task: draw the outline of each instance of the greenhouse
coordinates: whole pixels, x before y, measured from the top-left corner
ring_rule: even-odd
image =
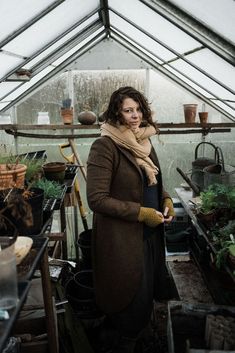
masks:
[[[0,232],[0,352],[7,353],[172,353],[235,352],[235,144],[235,0],[127,0],[34,0],[2,0],[0,32]]]

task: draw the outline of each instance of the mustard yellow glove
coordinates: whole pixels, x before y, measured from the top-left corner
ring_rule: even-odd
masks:
[[[164,221],[164,219],[163,214],[161,217],[161,214],[157,213],[158,212],[154,209],[153,208],[141,207],[139,213],[138,217],[138,221],[143,222],[148,226],[151,227],[155,227],[161,223],[165,222]]]
[[[166,206],[168,209],[168,211],[166,215],[167,216],[169,217],[170,216],[174,217],[175,215],[175,213],[173,203],[171,199],[169,198],[165,198],[163,201],[163,213],[164,213]]]

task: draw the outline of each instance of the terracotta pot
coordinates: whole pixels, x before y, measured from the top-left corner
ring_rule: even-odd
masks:
[[[49,180],[53,180],[61,183],[64,181],[66,165],[66,163],[62,162],[49,162],[44,164],[43,163],[42,167],[45,178]]]
[[[0,164],[0,190],[16,187],[17,188],[23,188],[24,186],[25,181],[25,177],[27,166],[23,164]]]
[[[204,213],[200,212],[196,215],[199,221],[200,222],[207,228],[209,229],[213,227],[215,224],[217,220],[217,210],[213,210],[207,213]]]
[[[78,120],[81,124],[86,125],[91,125],[95,123],[97,118],[95,113],[91,111],[83,111],[78,114]]]
[[[199,119],[201,124],[206,124],[208,121],[208,112],[200,112],[198,113],[199,115]]]
[[[64,124],[72,124],[73,122],[73,108],[63,108],[62,106],[61,111],[61,116]]]
[[[184,104],[184,110],[185,122],[188,123],[195,123],[197,107],[197,104]]]

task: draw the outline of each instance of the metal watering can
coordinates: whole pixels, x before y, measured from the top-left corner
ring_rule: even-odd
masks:
[[[217,147],[216,146],[209,142],[201,142],[196,146],[195,153],[195,159],[192,163],[192,170],[190,171],[191,177],[190,179],[180,168],[176,168],[183,178],[189,185],[192,188],[194,197],[199,195],[201,191],[205,190],[204,179],[204,169],[210,165],[214,165],[219,163],[219,151]],[[198,153],[200,145],[202,147],[206,145],[208,145],[214,149],[214,158],[200,157],[198,157]]]
[[[206,167],[208,167],[212,165],[219,164],[220,159],[219,150],[215,145],[209,142],[201,142],[196,146],[195,151],[195,159],[192,163],[192,167],[191,178],[192,182],[198,187],[201,192],[205,189],[204,179],[205,171],[204,171]],[[205,146],[209,146],[213,148],[214,150],[214,158],[208,158],[204,156],[202,157],[198,157],[199,146],[204,148]]]
[[[234,166],[226,165],[224,163],[224,159],[222,151],[220,147],[217,147],[217,151],[218,151],[220,156],[219,163],[210,165],[204,168],[203,173],[204,171],[204,188],[207,189],[209,185],[216,183],[223,184],[229,186],[235,186],[235,168]]]

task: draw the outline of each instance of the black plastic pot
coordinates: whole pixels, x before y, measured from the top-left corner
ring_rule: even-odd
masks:
[[[66,283],[65,288],[65,294],[76,315],[80,318],[85,319],[98,317],[101,315],[99,310],[97,308],[95,301],[95,297],[93,285],[93,273],[90,269],[86,271],[79,271]]]

